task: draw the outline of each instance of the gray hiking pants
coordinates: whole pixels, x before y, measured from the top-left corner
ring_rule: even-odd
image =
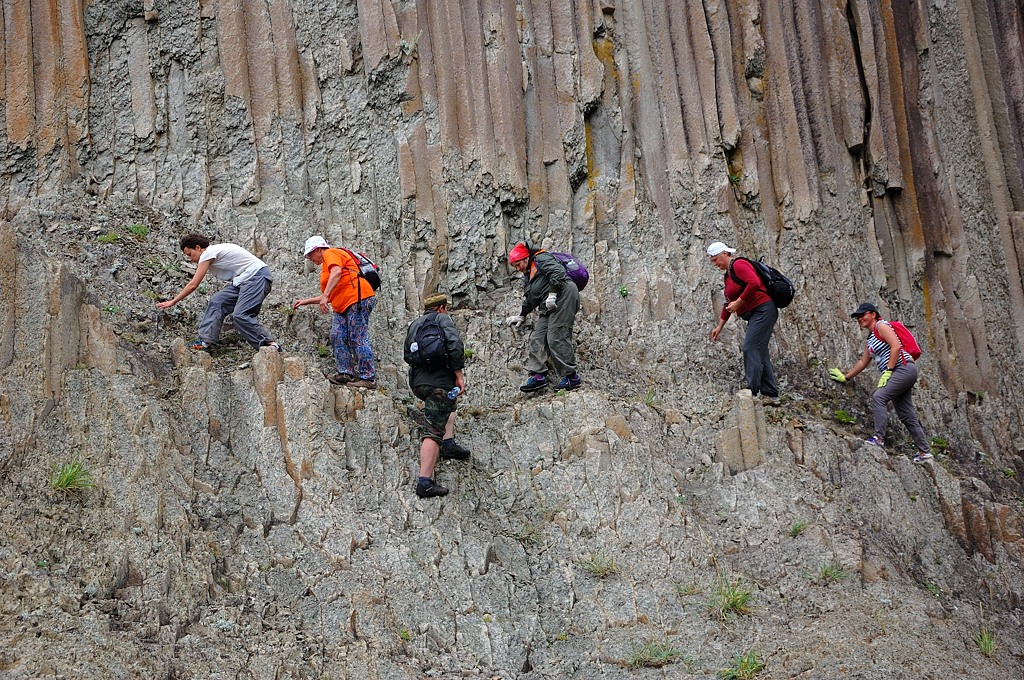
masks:
[[[930,451],[930,447],[912,401],[912,389],[918,378],[919,374],[916,363],[910,362],[905,365],[898,363],[885,386],[876,390],[871,399],[875,436],[883,440],[888,421],[888,404],[891,402],[899,419],[906,427],[919,451]]]
[[[231,315],[237,332],[248,344],[258,349],[262,342],[272,340],[271,336],[257,319],[262,303],[273,287],[269,267],[263,267],[244,281],[239,286],[229,285],[216,293],[211,297],[199,326],[198,333],[199,339],[208,344],[214,344],[219,340],[222,324],[226,316]]]
[[[742,348],[743,352],[745,378],[749,388],[754,395],[762,394],[768,397],[778,397],[779,389],[770,360],[768,346],[773,330],[778,318],[778,310],[773,302],[767,302],[744,314],[748,325]]]
[[[576,361],[573,343],[573,332],[575,317],[580,307],[579,293],[575,283],[569,281],[562,292],[558,296],[556,308],[550,311],[544,310],[540,316],[529,339],[529,354],[525,365],[529,372],[542,374],[547,372],[546,362],[549,357],[553,367],[559,377],[571,375],[576,372]]]

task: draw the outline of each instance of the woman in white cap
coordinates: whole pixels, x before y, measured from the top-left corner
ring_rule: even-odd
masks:
[[[304,257],[321,266],[320,281],[321,295],[293,301],[293,310],[305,305],[317,304],[323,314],[333,310],[333,320],[330,334],[337,371],[327,379],[333,384],[376,389],[373,351],[369,343],[368,322],[376,301],[375,292],[369,282],[360,276],[359,264],[351,252],[343,248],[331,248],[322,236],[312,236],[305,242]]]
[[[715,342],[731,314],[737,314],[748,323],[743,345],[744,369],[746,382],[753,395],[760,395],[763,403],[773,406],[779,406],[779,389],[769,357],[768,344],[778,317],[778,311],[753,265],[745,258],[733,258],[736,250],[717,240],[709,245],[707,254],[713,264],[724,272],[724,293],[726,301],[717,324],[711,332],[710,337]]]

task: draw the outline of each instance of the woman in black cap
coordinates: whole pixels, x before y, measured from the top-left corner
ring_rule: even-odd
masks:
[[[862,328],[871,330],[863,354],[851,370],[845,373],[837,368],[829,368],[829,375],[835,381],[843,383],[859,374],[870,362],[873,355],[881,374],[876,390],[871,399],[875,433],[865,443],[884,448],[884,435],[888,420],[888,403],[892,402],[897,415],[909,431],[918,451],[912,461],[916,463],[923,463],[933,458],[928,442],[912,401],[912,389],[918,378],[918,370],[911,355],[904,349],[896,333],[888,322],[882,319],[874,304],[864,302],[851,315]]]

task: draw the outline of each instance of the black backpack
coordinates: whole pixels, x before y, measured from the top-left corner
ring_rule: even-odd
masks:
[[[438,320],[438,312],[433,312],[420,324],[411,343],[404,348],[404,361],[408,364],[415,367],[448,365],[448,358],[444,331]]]
[[[751,264],[761,279],[769,296],[777,308],[782,309],[791,303],[795,294],[795,289],[791,280],[779,271],[760,260],[753,260],[743,257],[737,257],[733,260],[743,260]],[[744,288],[747,284],[738,278],[733,270],[732,262],[730,263],[729,274],[734,282]]]

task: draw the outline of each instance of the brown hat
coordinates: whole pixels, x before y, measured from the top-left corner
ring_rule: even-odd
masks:
[[[448,306],[448,299],[447,294],[439,293],[426,297],[423,301],[424,310],[428,310],[436,308],[442,305]]]

